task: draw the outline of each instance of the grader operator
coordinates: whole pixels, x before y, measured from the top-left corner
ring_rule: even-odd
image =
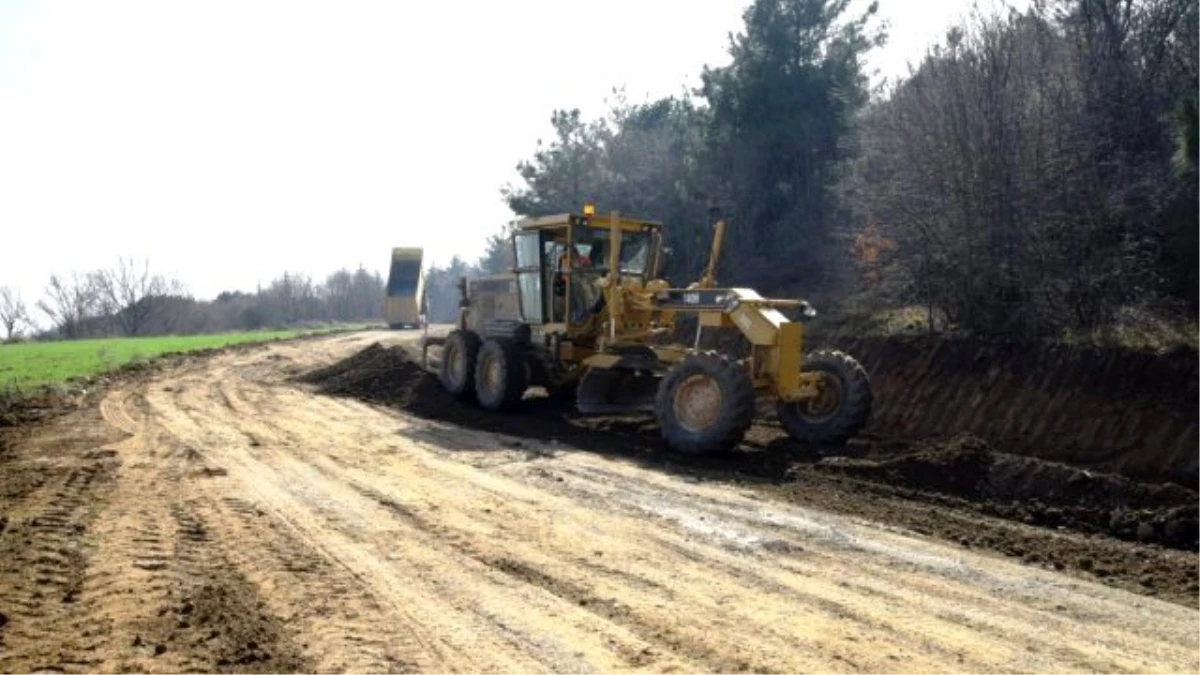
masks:
[[[792,308],[808,318],[816,314],[804,300],[770,300],[747,288],[715,288],[714,275],[726,224],[718,218],[707,268],[700,280],[685,288],[674,288],[657,276],[662,262],[662,228],[657,222],[624,217],[615,212],[599,218],[590,204],[580,213],[521,220],[513,235],[514,271],[462,284],[463,297],[455,329],[445,339],[428,339],[423,350],[436,343],[443,346],[439,378],[446,391],[490,410],[507,410],[519,404],[529,386],[542,386],[553,395],[573,393],[581,413],[653,412],[668,446],[681,452],[702,453],[729,451],[742,440],[751,423],[759,395],[775,399],[779,420],[792,438],[809,443],[842,443],[859,432],[870,414],[872,399],[867,373],[851,356],[830,349],[803,354],[803,323],[790,320],[778,310]],[[699,351],[701,331],[720,328],[737,329],[749,344],[749,356],[740,359],[714,351]],[[691,345],[670,341],[679,315],[695,315],[697,328]]]

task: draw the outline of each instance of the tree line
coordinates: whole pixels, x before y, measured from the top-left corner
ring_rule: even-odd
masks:
[[[1045,336],[1104,329],[1129,310],[1195,316],[1197,297],[1197,178],[1196,167],[1197,3],[1180,0],[1062,0],[1038,3],[1028,12],[982,17],[953,30],[928,55],[912,75],[863,112],[850,140],[856,156],[840,186],[857,221],[873,225],[894,245],[881,260],[887,281],[878,291],[917,299],[944,322],[977,332]]]
[[[556,111],[550,119],[553,135],[517,166],[520,182],[502,187],[500,194],[517,217],[578,211],[583,202],[665,222],[669,278],[684,283],[697,274],[707,254],[712,209],[724,212],[729,226],[719,277],[722,281],[775,293],[826,299],[827,309],[868,313],[897,308],[920,308],[924,328],[995,336],[1060,338],[1097,333],[1129,316],[1195,319],[1197,312],[1197,4],[1192,0],[1037,0],[1027,10],[975,11],[967,21],[950,29],[905,76],[872,90],[864,67],[866,55],[886,39],[874,20],[876,4],[855,15],[848,0],[757,0],[745,11],[743,29],[730,37],[728,66],[704,69],[697,91],[635,104],[615,90],[608,113],[591,121],[572,109]],[[490,240],[484,257],[473,264],[459,260],[430,274],[431,309],[452,314],[453,304],[433,303],[434,291],[452,296],[453,275],[503,271],[508,265],[507,227]]]
[[[253,292],[232,291],[220,293],[214,300],[197,300],[179,280],[151,269],[149,262],[121,258],[113,268],[93,270],[85,273],[51,274],[43,296],[30,306],[12,289],[0,286],[0,326],[7,341],[32,332],[36,337],[70,339],[90,337],[205,333],[302,325],[306,323],[369,321],[379,320],[385,285],[379,272],[340,269],[320,281],[305,273],[286,272]],[[46,318],[51,328],[38,331],[33,320],[35,311]]]

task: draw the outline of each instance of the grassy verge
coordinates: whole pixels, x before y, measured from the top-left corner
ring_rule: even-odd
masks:
[[[291,338],[309,334],[348,329],[353,327],[337,327],[329,329],[309,330],[282,330],[239,332],[203,335],[130,338],[112,338],[0,345],[0,392],[26,390],[44,385],[59,384],[74,378],[94,375],[115,369],[127,363],[147,360],[166,353],[178,353],[241,344]]]

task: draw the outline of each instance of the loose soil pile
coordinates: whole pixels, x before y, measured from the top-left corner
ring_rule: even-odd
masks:
[[[326,394],[352,397],[401,409],[418,416],[503,435],[551,441],[605,455],[625,457],[664,470],[712,480],[753,483],[786,499],[890,522],[966,545],[991,549],[1054,569],[1069,569],[1143,592],[1196,602],[1197,572],[1194,559],[1186,567],[1152,554],[1157,546],[1193,551],[1198,547],[1197,492],[1174,483],[1141,483],[1125,477],[993,450],[986,442],[970,436],[912,442],[865,438],[835,450],[800,446],[767,422],[755,423],[740,451],[723,456],[698,457],[669,452],[651,415],[583,416],[567,405],[530,394],[520,410],[497,415],[463,403],[444,392],[436,378],[420,368],[403,348],[374,344],[347,359],[299,378]],[[1096,536],[1090,539],[1060,536],[1070,531]]]
[[[890,485],[937,492],[982,504],[984,512],[1030,524],[1051,527],[1065,526],[1079,531],[1105,533],[1124,539],[1164,544],[1176,548],[1196,550],[1199,527],[1196,492],[1173,483],[1141,483],[1117,474],[1095,472],[1062,464],[993,451],[984,441],[966,434],[944,441],[927,441],[893,449],[894,456],[888,457],[886,447],[873,452],[883,459],[828,458],[818,464],[823,468]]]
[[[189,589],[173,606],[162,608],[157,621],[146,627],[145,635],[137,635],[132,646],[158,655],[170,651],[196,652],[215,662],[218,673],[286,673],[303,671],[311,667],[282,636],[285,631],[279,621],[254,602],[253,589],[237,574]]]
[[[299,381],[317,385],[323,394],[347,396],[398,407],[424,417],[436,417],[443,413],[449,415],[449,421],[457,421],[457,417],[466,413],[459,402],[445,392],[436,379],[411,360],[402,347],[383,348],[379,343],[374,343],[349,358],[299,377]]]
[[[612,436],[596,439],[589,431],[604,430],[622,436],[622,440],[631,440],[630,432],[636,432],[637,443],[622,446],[624,455],[664,449],[656,435],[640,432],[656,430],[647,416],[615,417],[584,417],[574,412],[568,405],[529,393],[520,409],[504,413],[493,413],[459,400],[446,392],[436,378],[414,362],[404,348],[397,346],[386,348],[376,342],[343,361],[298,377],[298,381],[316,385],[319,392],[328,395],[346,396],[399,408],[416,415],[474,429],[565,443],[592,451],[619,445]]]

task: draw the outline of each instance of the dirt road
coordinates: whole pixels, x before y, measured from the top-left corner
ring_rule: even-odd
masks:
[[[13,438],[0,457],[0,671],[654,671],[1056,671],[1197,672],[1197,609],[1130,593],[862,520],[805,508],[742,485],[706,482],[546,441],[505,437],[315,393],[290,379],[397,333],[368,333],[273,345],[202,359],[111,390],[97,408],[85,408]]]

